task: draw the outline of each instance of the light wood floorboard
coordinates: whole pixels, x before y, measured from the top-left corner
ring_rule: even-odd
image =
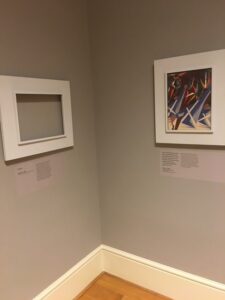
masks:
[[[83,294],[79,296],[76,300],[169,300],[169,298],[160,295],[154,292],[149,291],[140,287],[136,285],[121,279],[106,273],[104,273],[94,281],[86,290]]]

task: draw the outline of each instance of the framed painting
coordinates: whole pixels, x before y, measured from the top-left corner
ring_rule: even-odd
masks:
[[[211,104],[212,84],[212,68],[205,68],[207,69],[187,70],[178,72],[166,73],[166,90],[167,88],[166,109],[167,112],[166,117],[166,128],[167,132],[200,132],[211,132],[211,122],[212,108]]]
[[[46,79],[33,78],[9,76],[0,75],[0,97],[1,119],[1,126],[4,155],[6,161],[43,153],[73,146],[73,130],[71,105],[70,86],[69,81]]]
[[[155,121],[156,143],[188,144],[211,145],[225,145],[225,76],[225,50],[214,51],[158,60],[154,61],[155,83]]]

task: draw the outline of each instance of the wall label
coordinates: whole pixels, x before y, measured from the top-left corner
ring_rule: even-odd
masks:
[[[195,180],[209,181],[216,182],[225,182],[225,152],[217,150],[206,150],[172,149],[164,149],[160,151],[160,174],[163,176],[167,176],[179,178],[183,178]]]

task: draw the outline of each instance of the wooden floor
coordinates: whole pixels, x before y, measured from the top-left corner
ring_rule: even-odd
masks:
[[[170,298],[165,297],[153,292],[146,290],[126,281],[120,279],[114,276],[105,273],[99,276],[80,297],[76,298],[76,300],[167,300]]]

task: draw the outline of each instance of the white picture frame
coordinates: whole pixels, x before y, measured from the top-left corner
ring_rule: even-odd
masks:
[[[0,100],[1,122],[1,127],[3,144],[4,156],[6,161],[12,160],[24,157],[29,156],[73,146],[73,137],[72,114],[71,108],[70,85],[69,81],[46,79],[29,78],[25,77],[5,76],[1,75],[0,78]],[[58,96],[60,99],[62,123],[63,130],[58,134],[51,136],[46,136],[38,138],[22,140],[21,137],[17,103],[17,95],[45,95],[47,99],[49,94],[50,95]]]
[[[210,145],[225,146],[225,86],[224,82],[225,74],[225,50],[219,50],[182,56],[157,60],[154,63],[155,99],[155,122],[156,144],[170,144]],[[171,86],[174,87],[174,81],[178,87],[172,91]],[[190,88],[194,86],[194,92],[190,92]],[[186,82],[191,78],[191,85]],[[197,111],[194,119],[193,116],[195,111]],[[171,108],[173,109],[173,104],[175,108],[171,113]],[[188,97],[184,98],[184,92]]]

